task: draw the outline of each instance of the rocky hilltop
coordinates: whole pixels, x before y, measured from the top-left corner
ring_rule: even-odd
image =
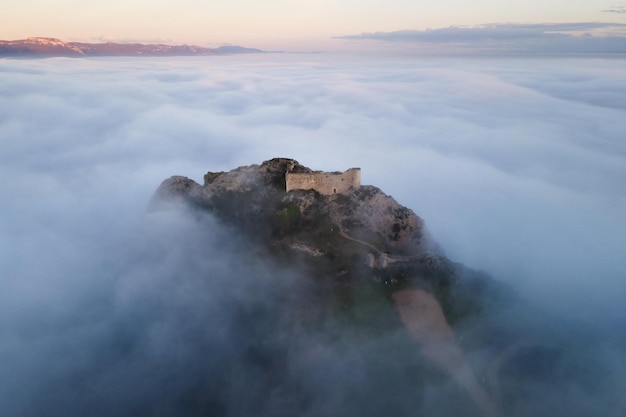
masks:
[[[227,172],[207,172],[202,185],[186,177],[174,176],[164,181],[156,191],[151,204],[152,211],[185,206],[202,215],[209,213],[237,234],[249,241],[253,251],[260,252],[277,264],[303,266],[318,286],[326,289],[322,298],[310,291],[299,305],[307,314],[289,312],[305,321],[312,316],[315,322],[332,320],[338,316],[349,317],[350,328],[359,327],[368,329],[366,334],[382,334],[402,326],[418,346],[423,356],[452,377],[469,394],[481,415],[496,415],[495,404],[475,378],[473,372],[465,361],[452,326],[461,321],[480,315],[485,303],[504,299],[503,293],[490,277],[449,260],[427,231],[424,220],[373,185],[362,185],[355,183],[341,192],[314,182],[330,178],[341,182],[341,173],[320,173],[287,158],[276,158],[257,165],[243,166]],[[293,174],[302,174],[313,185],[288,191],[287,182]]]
[[[186,177],[174,176],[164,181],[156,191],[151,204],[152,209],[183,204],[213,215],[264,250],[275,260],[282,263],[304,263],[319,276],[327,277],[333,284],[342,287],[374,282],[383,285],[389,293],[407,287],[417,287],[427,290],[437,297],[451,322],[480,309],[480,305],[494,286],[493,281],[486,275],[449,260],[427,230],[423,219],[375,186],[367,185],[352,187],[345,192],[324,195],[314,189],[297,189],[286,192],[286,173],[317,173],[292,159],[276,158],[257,165],[243,166],[227,172],[207,172],[202,185]]]
[[[174,203],[184,203],[211,213],[255,241],[262,243],[266,249],[279,258],[286,260],[303,260],[321,268],[336,280],[347,282],[362,280],[364,273],[389,284],[398,284],[410,281],[432,281],[433,275],[443,282],[466,272],[464,268],[448,260],[431,236],[421,218],[375,186],[367,185],[351,188],[346,192],[324,195],[314,189],[298,189],[287,192],[285,178],[287,172],[310,173],[315,172],[292,159],[276,158],[257,165],[240,167],[228,172],[207,172],[203,186],[186,177],[174,176],[164,181],[155,193],[152,206],[157,207]]]

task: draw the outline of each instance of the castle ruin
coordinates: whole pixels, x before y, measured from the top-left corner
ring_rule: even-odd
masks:
[[[351,189],[355,189],[360,187],[361,179],[361,172],[360,168],[351,168],[343,172],[316,172],[298,173],[289,171],[285,174],[286,186],[286,191],[298,189],[307,190],[312,189],[324,195],[330,195],[345,192]]]

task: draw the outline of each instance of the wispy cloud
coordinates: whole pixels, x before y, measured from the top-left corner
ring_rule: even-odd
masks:
[[[614,6],[608,9],[602,10],[602,12],[609,13],[626,14],[626,7],[624,6]]]
[[[421,30],[404,30],[389,32],[375,32],[337,37],[338,39],[367,40],[402,43],[411,43],[452,44],[469,48],[495,50],[514,52],[558,52],[573,53],[577,52],[616,53],[626,53],[626,24],[587,22],[573,22],[575,23],[519,24],[508,23],[500,24],[490,24],[470,27],[462,26],[454,26],[445,28]]]

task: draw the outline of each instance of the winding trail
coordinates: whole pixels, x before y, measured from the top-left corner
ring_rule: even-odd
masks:
[[[401,261],[408,261],[420,259],[424,255],[411,255],[407,256],[397,255],[390,255],[387,253],[382,251],[373,245],[365,241],[354,238],[348,235],[340,224],[338,224],[338,233],[344,238],[351,241],[358,243],[367,247],[373,250],[379,255],[386,255],[389,263]]]
[[[381,255],[385,252],[383,252],[371,244],[367,242],[354,238],[350,237],[345,231],[341,225],[342,224],[337,225],[338,229],[338,233],[343,237],[348,240],[361,244],[373,250],[380,255]]]

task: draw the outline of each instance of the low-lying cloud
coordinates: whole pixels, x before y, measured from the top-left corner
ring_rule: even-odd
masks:
[[[303,271],[281,269],[249,254],[245,243],[211,219],[173,212],[145,213],[150,197],[163,178],[184,174],[200,182],[204,172],[226,170],[279,156],[292,157],[313,169],[340,170],[360,165],[364,184],[374,184],[420,215],[450,258],[484,270],[512,286],[541,311],[564,318],[582,329],[594,323],[596,333],[582,332],[590,356],[602,353],[602,370],[624,371],[624,340],[604,344],[603,337],[623,327],[626,261],[622,255],[626,242],[626,148],[622,137],[626,127],[626,67],[622,61],[607,59],[373,59],[317,55],[266,55],[259,57],[152,59],[96,59],[0,60],[0,217],[0,388],[0,414],[10,416],[80,415],[175,415],[182,410],[220,411],[223,415],[265,415],[290,406],[279,401],[306,395],[328,403],[311,402],[301,415],[328,415],[341,403],[366,416],[389,408],[386,398],[409,398],[410,385],[392,396],[368,374],[362,362],[399,336],[355,350],[314,349],[317,336],[307,331],[286,342],[283,336],[297,334],[283,313],[297,303],[306,285]],[[583,415],[592,408],[606,411],[606,400],[625,386],[619,377],[601,393],[571,385],[569,415]],[[277,352],[287,355],[292,382],[268,393],[263,382]],[[452,390],[441,385],[418,402],[439,406]],[[553,410],[563,407],[544,387],[532,387]],[[377,407],[361,411],[356,393],[363,388]],[[413,402],[393,402],[397,415],[406,415]],[[396,361],[379,375],[396,375]],[[245,327],[249,317],[258,318],[259,328]],[[519,415],[533,415],[521,405]],[[234,365],[244,357],[245,370]]]
[[[368,41],[422,45],[432,44],[442,46],[454,46],[464,48],[467,52],[480,53],[596,53],[600,54],[611,53],[626,54],[626,36],[624,32],[626,25],[618,23],[586,22],[570,23],[520,24],[509,23],[489,24],[477,26],[453,26],[445,28],[418,30],[403,30],[388,32],[375,32],[356,35],[338,36],[337,39]],[[608,11],[619,12],[620,9],[612,9]]]
[[[615,6],[608,9],[602,10],[602,12],[609,13],[613,13],[622,14],[626,13],[626,7],[622,6]]]

